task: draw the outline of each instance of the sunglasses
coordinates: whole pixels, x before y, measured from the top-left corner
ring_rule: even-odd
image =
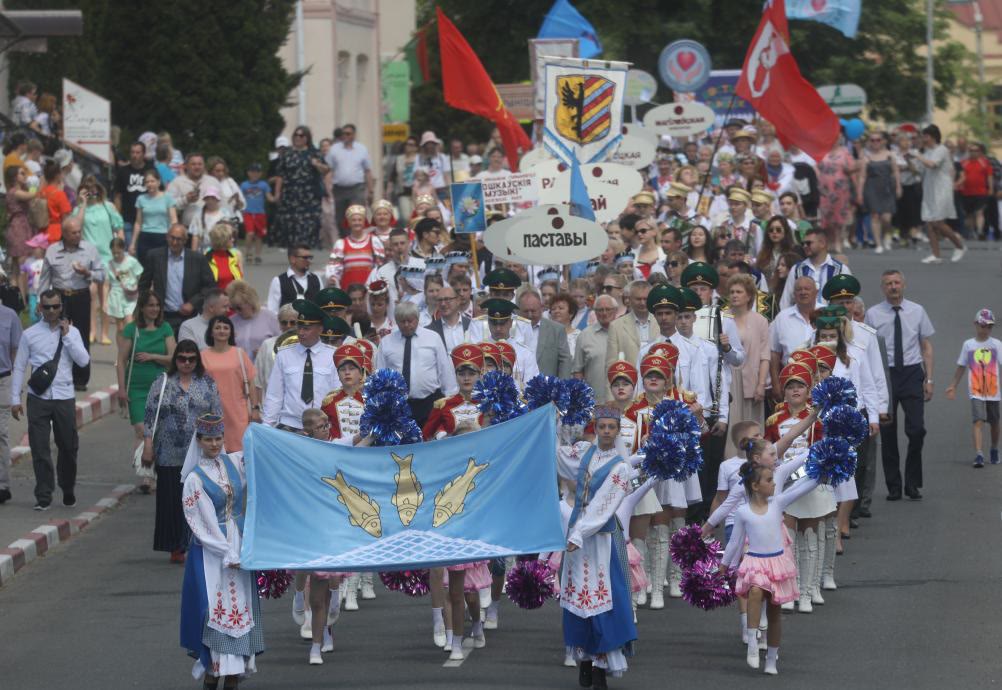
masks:
[[[44,310],[57,310],[62,309],[62,303],[56,304],[42,304],[41,307]]]
[[[608,293],[612,292],[617,289],[617,286],[611,285],[603,285],[602,288],[602,292],[604,293]]]
[[[676,268],[680,265],[680,261],[669,261],[668,264],[669,267]]]
[[[643,227],[637,227],[636,229],[635,227],[635,232],[639,234],[643,234],[651,231],[651,228]]]
[[[307,135],[305,133],[301,132],[297,132],[292,135],[295,137],[306,137]]]
[[[183,363],[188,364],[197,362],[198,358],[196,355],[180,355],[176,357],[177,363]]]

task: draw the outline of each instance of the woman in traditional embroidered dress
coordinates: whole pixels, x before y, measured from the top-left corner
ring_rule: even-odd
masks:
[[[579,662],[579,682],[582,687],[606,688],[606,673],[619,677],[627,668],[627,657],[632,655],[632,643],[637,637],[632,610],[625,543],[615,512],[631,491],[631,481],[636,474],[626,457],[625,447],[620,440],[620,411],[608,406],[595,409],[595,443],[581,442],[558,447],[558,473],[561,479],[574,483],[573,503],[568,520],[568,534],[561,575],[564,643],[573,650],[574,659]],[[570,495],[566,495],[562,507],[566,511]]]
[[[471,637],[474,649],[486,647],[483,623],[480,618],[479,590],[491,585],[491,577],[487,560],[430,569],[433,586],[447,577],[448,597],[445,608],[444,630],[447,642],[444,646],[454,661],[463,659],[462,641],[466,609],[470,614],[472,623]],[[478,407],[472,400],[473,391],[484,366],[484,354],[477,345],[463,343],[451,351],[459,391],[456,395],[437,401],[423,429],[424,440],[440,439],[479,430],[484,422]],[[433,604],[433,623],[436,642],[439,638],[443,612]]]
[[[186,562],[182,591],[180,637],[181,644],[196,661],[191,673],[197,679],[204,676],[204,688],[216,689],[220,678],[224,678],[223,689],[237,688],[240,678],[256,672],[255,656],[265,650],[258,593],[252,572],[240,569],[240,554],[245,504],[245,473],[242,453],[223,453],[224,424],[221,415],[203,415],[196,420],[195,431],[182,471],[184,515],[194,536]]]
[[[345,211],[345,221],[348,225],[349,235],[336,241],[330,255],[327,270],[327,280],[336,280],[343,290],[355,283],[365,284],[370,273],[383,263],[385,255],[383,244],[378,237],[367,228],[367,211],[363,205],[352,205]]]

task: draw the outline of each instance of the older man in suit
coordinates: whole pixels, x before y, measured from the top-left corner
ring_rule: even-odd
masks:
[[[534,353],[540,373],[565,379],[570,377],[572,359],[564,327],[551,320],[542,317],[543,306],[540,294],[533,287],[525,286],[519,291],[516,302],[522,315],[529,323],[530,342],[524,343],[529,350]]]
[[[447,352],[451,352],[456,347],[468,339],[471,318],[461,313],[460,302],[455,290],[449,285],[441,288],[438,294],[438,318],[433,319],[426,328],[435,332],[442,340]]]
[[[606,366],[621,358],[629,362],[636,361],[640,351],[658,337],[659,331],[657,323],[647,308],[647,298],[652,286],[643,280],[632,281],[627,288],[628,312],[610,323],[606,355]]]
[[[176,336],[181,323],[199,312],[205,291],[217,285],[206,259],[200,252],[186,250],[187,230],[183,224],[175,224],[167,232],[167,247],[151,249],[142,259],[143,271],[139,284],[140,291],[151,289],[163,300],[165,320],[171,325]]]

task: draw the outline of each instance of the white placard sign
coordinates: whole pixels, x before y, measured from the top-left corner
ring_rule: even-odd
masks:
[[[508,229],[505,235],[508,252],[523,259],[520,263],[536,265],[566,264],[592,259],[601,255],[608,246],[608,235],[597,222],[570,215],[569,205],[547,205],[539,207]]]
[[[494,223],[489,226],[482,236],[485,247],[492,253],[497,260],[514,261],[518,263],[529,264],[530,262],[513,255],[508,248],[507,239],[508,232],[512,230],[516,224],[527,218],[540,212],[541,207],[534,207],[516,215]]]
[[[548,160],[552,160],[553,158],[545,147],[541,146],[531,150],[523,155],[519,162],[519,168],[520,172],[528,172],[537,164]]]
[[[713,110],[704,104],[696,102],[675,102],[659,106],[647,112],[643,118],[645,127],[662,135],[668,135],[674,137],[683,137],[701,133],[708,129],[714,124],[715,114]]]
[[[62,83],[63,93],[63,137],[66,142],[74,145],[108,164],[113,162],[111,152],[111,113],[110,101],[71,81],[64,78]]]
[[[606,223],[618,217],[629,203],[632,196],[643,189],[643,179],[637,171],[624,165],[604,162],[581,166],[581,175],[588,190],[597,223]],[[570,169],[559,161],[547,161],[533,167],[539,182],[539,204],[568,205],[570,196]]]
[[[610,159],[611,163],[621,164],[638,170],[646,167],[653,161],[656,154],[656,146],[651,144],[646,138],[633,135],[624,135],[617,150]]]
[[[535,174],[531,172],[521,172],[502,177],[476,178],[481,182],[485,206],[505,204],[514,204],[535,203],[538,199],[538,186]]]

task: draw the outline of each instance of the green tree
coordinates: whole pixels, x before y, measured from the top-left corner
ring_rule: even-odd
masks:
[[[301,75],[286,72],[277,54],[288,35],[294,8],[293,0],[241,0],[237,2],[207,3],[202,0],[175,0],[169,3],[139,0],[124,4],[113,0],[49,0],[46,4],[50,9],[77,8],[83,10],[85,30],[82,37],[51,39],[46,54],[12,54],[11,63],[12,84],[23,77],[36,82],[41,90],[61,93],[61,79],[65,76],[111,100],[113,122],[123,128],[123,144],[145,130],[170,131],[177,146],[185,151],[199,150],[224,157],[235,175],[239,176],[250,161],[263,161],[284,121],[280,113]],[[17,0],[6,5],[14,10],[33,6],[33,0]]]
[[[852,82],[861,85],[868,93],[871,116],[889,121],[921,119],[925,112],[925,16],[923,0],[883,0],[863,2],[859,34],[850,40],[835,29],[814,21],[790,21],[792,49],[804,76],[815,85]],[[604,46],[603,58],[630,61],[637,67],[657,75],[657,59],[663,47],[675,39],[690,38],[706,45],[716,69],[739,69],[761,17],[761,4],[744,0],[641,0],[614,3],[607,0],[577,0],[573,3],[594,26]],[[451,18],[473,47],[496,83],[523,81],[529,77],[527,39],[535,37],[552,0],[490,0],[473,3],[468,0],[419,0],[418,22],[433,20],[436,3]],[[436,33],[432,30],[429,41],[433,80],[412,93],[414,129],[437,128],[440,133],[489,132],[490,124],[444,105],[440,84]],[[936,51],[936,103],[942,108],[957,87],[964,70],[965,51],[956,43],[941,42]],[[944,0],[936,0],[935,37],[941,41],[947,37],[948,16]],[[672,99],[663,84],[655,100],[663,103]]]

